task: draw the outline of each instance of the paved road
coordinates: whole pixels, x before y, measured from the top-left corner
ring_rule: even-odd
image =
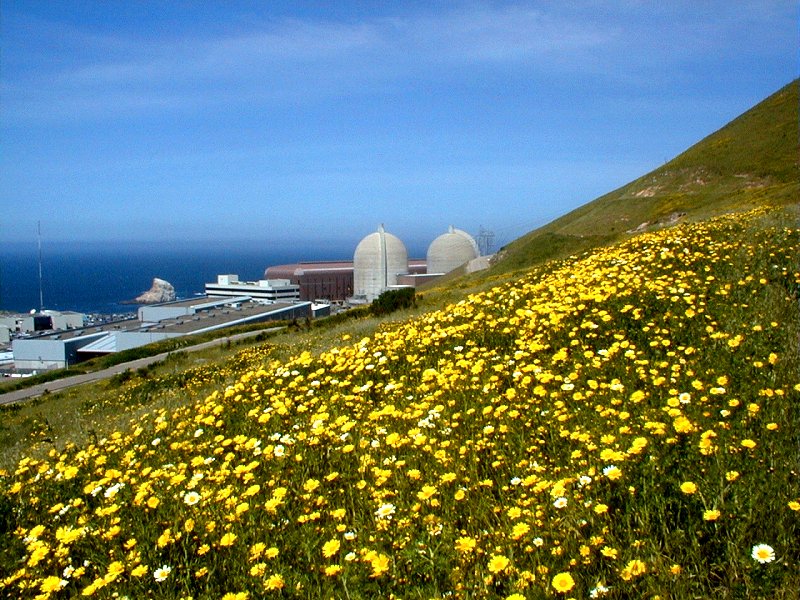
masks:
[[[31,387],[0,394],[0,405],[6,405],[16,403],[30,398],[39,396],[47,392],[51,393],[63,390],[67,388],[108,378],[128,370],[135,370],[164,360],[171,352],[166,352],[160,354],[116,365],[100,371],[73,376],[36,385]],[[282,327],[274,327],[268,329],[253,331],[216,339],[185,348],[181,348],[172,352],[192,352],[256,336],[260,334],[273,332],[282,329]]]

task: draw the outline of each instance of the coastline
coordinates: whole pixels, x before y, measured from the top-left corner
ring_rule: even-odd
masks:
[[[178,249],[168,244],[142,248],[122,244],[103,247],[101,253],[89,252],[82,243],[44,246],[42,286],[43,307],[40,306],[37,255],[26,247],[18,247],[0,257],[0,311],[18,314],[41,308],[62,311],[74,311],[89,314],[118,314],[135,312],[139,305],[135,299],[151,286],[154,277],[158,276],[172,283],[177,298],[190,298],[203,291],[206,283],[215,281],[218,274],[237,273],[241,279],[259,280],[268,266],[287,263],[302,258],[317,258],[321,255],[312,250],[282,249],[273,252],[253,248],[227,249],[212,245],[205,249],[192,246]]]

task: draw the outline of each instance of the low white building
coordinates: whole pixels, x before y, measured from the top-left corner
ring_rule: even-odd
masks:
[[[272,321],[313,318],[317,314],[324,315],[324,308],[330,309],[329,305],[313,307],[311,302],[253,302],[249,296],[238,296],[231,298],[201,298],[140,307],[138,317],[98,326],[60,332],[45,332],[33,336],[15,339],[12,344],[15,368],[19,370],[45,370],[65,367],[90,358],[133,348],[173,337],[204,333],[224,328]]]
[[[28,370],[46,370],[63,368],[80,361],[78,350],[107,335],[103,332],[84,332],[73,337],[69,334],[53,334],[43,337],[15,339],[12,343],[12,348],[15,369],[23,371]],[[71,336],[64,340],[65,335]]]
[[[85,323],[85,314],[71,311],[42,310],[44,311],[35,311],[29,314],[22,314],[4,317],[0,317],[0,326],[6,326],[11,332],[22,333],[30,333],[38,331],[78,329],[83,327]]]
[[[237,274],[225,274],[217,276],[217,283],[205,283],[205,293],[209,298],[220,297],[236,297],[246,295],[255,301],[274,302],[300,300],[300,286],[292,283],[287,279],[270,279],[251,282],[240,281]]]

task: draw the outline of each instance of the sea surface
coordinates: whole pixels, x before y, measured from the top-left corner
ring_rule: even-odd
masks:
[[[215,282],[218,274],[238,274],[241,281],[253,281],[262,278],[266,267],[302,261],[352,259],[353,247],[327,247],[247,244],[201,243],[87,243],[46,243],[42,243],[42,299],[44,309],[79,311],[84,313],[117,314],[135,312],[138,306],[126,303],[149,289],[155,276],[168,281],[175,287],[178,298],[188,298],[203,293],[205,283]],[[0,310],[22,312],[40,308],[39,279],[39,251],[36,242],[6,244],[0,255]]]

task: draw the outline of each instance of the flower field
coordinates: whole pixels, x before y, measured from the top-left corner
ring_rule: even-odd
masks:
[[[252,598],[598,598],[795,597],[800,586],[800,310],[800,230],[765,225],[766,213],[751,212],[641,235],[622,244],[564,261],[413,320],[385,326],[367,339],[348,339],[320,354],[301,352],[287,362],[254,353],[261,365],[242,370],[237,382],[173,410],[154,410],[104,439],[51,451],[48,458],[26,458],[0,478],[0,497],[6,550],[0,558],[0,592],[7,597]]]

